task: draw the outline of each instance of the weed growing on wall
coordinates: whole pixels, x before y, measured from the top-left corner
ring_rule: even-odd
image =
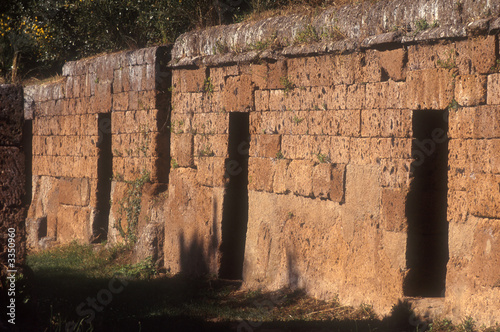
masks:
[[[296,87],[296,86],[294,83],[290,81],[288,77],[282,77],[280,78],[280,82],[284,87],[284,94],[287,96],[290,91]]]
[[[452,49],[451,48],[448,52],[448,56],[446,60],[444,60],[438,59],[436,63],[438,67],[446,69],[452,69],[457,67],[455,59],[456,54],[454,50]]]
[[[142,191],[144,184],[151,182],[150,179],[150,173],[143,169],[141,176],[131,181],[124,181],[128,186],[125,196],[118,202],[118,217],[116,221],[115,227],[119,232],[119,233],[125,240],[127,244],[132,245],[136,243],[137,239],[137,229],[141,207]]]
[[[209,77],[205,79],[203,83],[203,92],[209,95],[209,96],[213,94],[215,88],[214,85],[213,85],[210,77]]]
[[[318,42],[321,39],[316,30],[313,26],[309,24],[309,25],[306,26],[304,30],[299,31],[296,36],[294,42],[294,44],[306,44],[314,42]]]

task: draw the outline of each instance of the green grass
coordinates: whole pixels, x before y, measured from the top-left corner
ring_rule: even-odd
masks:
[[[398,327],[398,331],[417,331],[416,327],[409,324],[412,311],[403,304],[398,305],[393,311],[392,315],[381,320],[370,305],[363,304],[355,308],[342,305],[338,299],[323,301],[310,298],[303,291],[286,289],[270,292],[262,290],[244,291],[239,289],[240,283],[209,278],[194,279],[182,275],[170,276],[158,273],[151,259],[131,265],[132,250],[125,246],[84,245],[73,243],[66,246],[51,249],[47,251],[30,253],[26,261],[34,273],[33,296],[35,304],[30,313],[32,326],[23,326],[28,332],[34,325],[42,331],[67,331],[67,327],[83,324],[81,331],[155,331],[159,330],[178,331],[244,331],[247,325],[255,330],[276,330],[299,331],[323,330],[360,332],[365,331],[388,331]],[[115,287],[120,285],[120,291],[113,293],[111,299],[97,311],[90,325],[76,312],[79,306],[89,307],[85,302],[90,298],[97,298],[110,288],[110,281]],[[433,324],[430,331],[479,331],[498,332],[500,328],[487,330],[478,329],[470,317],[457,325],[444,321]]]

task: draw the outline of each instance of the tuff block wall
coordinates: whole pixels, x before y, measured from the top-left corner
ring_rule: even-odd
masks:
[[[109,241],[123,241],[116,224],[125,221],[127,212],[138,213],[138,243],[142,243],[142,257],[163,255],[164,267],[172,273],[208,274],[241,279],[247,289],[298,287],[319,298],[338,298],[348,305],[371,304],[379,314],[385,314],[401,299],[411,300],[419,313],[459,320],[471,315],[482,324],[493,324],[500,311],[498,303],[499,217],[498,191],[499,125],[499,6],[486,0],[464,0],[458,9],[454,0],[427,2],[395,0],[330,9],[314,17],[296,15],[191,32],[179,37],[172,49],[156,48],[119,53],[66,64],[61,81],[27,89],[28,112],[33,111],[34,189],[29,221],[35,225],[48,224],[44,235],[65,243],[75,238],[88,242],[96,239],[101,209],[109,209],[107,235]],[[319,33],[339,29],[344,33],[341,39],[290,44],[301,30],[314,28]],[[440,25],[423,31],[416,29],[415,17]],[[147,175],[153,181],[140,186],[139,196],[129,190]],[[107,208],[101,198],[110,196],[111,203]]]
[[[107,239],[99,234],[109,235],[109,240],[120,240],[114,223],[120,214],[116,209],[126,192],[127,182],[147,173],[153,183],[165,182],[168,176],[168,138],[161,129],[165,126],[168,105],[167,90],[170,77],[162,75],[167,60],[164,47],[144,49],[108,55],[66,63],[61,78],[56,82],[24,88],[29,112],[33,118],[33,200],[28,217],[33,226],[33,233],[38,233],[39,224],[46,222],[46,231],[41,235],[33,235],[30,244],[36,248],[39,237],[47,237],[60,243],[67,243],[76,240],[87,242]]]
[[[498,259],[498,186],[495,166],[500,153],[495,142],[498,136],[498,35],[493,31],[488,34],[446,38],[427,38],[425,44],[416,40],[376,43],[370,47],[328,52],[321,45],[299,49],[291,47],[272,53],[182,57],[173,63],[172,160],[176,163],[170,175],[170,191],[165,248],[166,267],[172,272],[192,271],[216,273],[222,269],[225,195],[231,176],[228,157],[229,121],[233,113],[249,113],[248,211],[243,270],[244,287],[274,289],[290,286],[303,288],[315,297],[328,298],[338,295],[342,302],[354,305],[369,303],[379,312],[387,313],[400,298],[427,297],[437,298],[432,314],[457,318],[472,315],[486,324],[493,324],[500,309],[494,300],[498,297],[498,272],[495,263]]]

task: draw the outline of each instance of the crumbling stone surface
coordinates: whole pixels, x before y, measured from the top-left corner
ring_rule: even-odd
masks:
[[[274,17],[255,22],[249,22],[185,33],[178,38],[172,51],[173,65],[178,66],[200,65],[203,60],[205,65],[220,65],[231,62],[249,62],[259,55],[252,51],[241,54],[223,54],[212,57],[218,53],[218,44],[232,50],[248,50],[250,45],[256,45],[274,39],[284,47],[282,54],[288,56],[304,56],[323,53],[335,53],[350,52],[360,47],[377,47],[401,43],[409,43],[466,37],[468,35],[474,36],[497,28],[494,20],[489,28],[490,20],[483,17],[497,15],[500,11],[500,5],[484,0],[479,1],[468,0],[458,3],[452,0],[432,1],[391,0],[393,1],[365,2],[339,7],[332,7],[312,17],[296,14],[283,17]],[[305,31],[309,27],[313,27],[319,36],[340,33],[345,40],[340,42],[327,40],[317,43],[289,46],[301,32]],[[422,31],[418,30],[417,21],[426,21],[430,27],[435,21],[440,26]],[[272,53],[263,52],[263,58],[273,57]]]

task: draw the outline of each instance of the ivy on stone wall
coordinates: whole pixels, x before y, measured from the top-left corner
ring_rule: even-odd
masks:
[[[116,219],[116,223],[114,226],[118,231],[120,235],[128,245],[132,245],[136,243],[137,239],[137,230],[141,208],[142,190],[144,185],[150,182],[150,173],[144,170],[143,169],[141,176],[131,181],[124,181],[128,187],[124,196],[118,203],[118,215]]]

